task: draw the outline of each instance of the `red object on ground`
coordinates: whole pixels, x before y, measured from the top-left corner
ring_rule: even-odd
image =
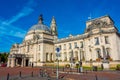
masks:
[[[2,63],[1,66],[2,67],[6,67],[8,65],[6,63]]]

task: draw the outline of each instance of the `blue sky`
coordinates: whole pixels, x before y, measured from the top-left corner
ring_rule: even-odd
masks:
[[[70,34],[75,35],[84,33],[85,28],[86,26],[85,24],[89,17],[91,13],[91,18],[95,18],[106,15],[110,15],[113,20],[114,20],[116,26],[120,31],[120,1],[118,0],[0,0],[0,41],[0,52],[9,52],[10,50],[11,45],[14,43],[21,43],[26,33],[30,27],[38,22],[38,16],[41,14],[43,14],[44,20],[44,24],[47,24],[45,25],[50,26],[50,22],[53,15],[56,19],[58,30],[59,38],[62,38],[67,36]]]

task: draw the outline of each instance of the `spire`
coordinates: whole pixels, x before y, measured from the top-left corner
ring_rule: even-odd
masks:
[[[52,18],[51,24],[56,24],[56,22],[54,16]]]
[[[51,34],[57,36],[57,28],[56,21],[53,15],[50,28],[51,30]]]
[[[43,24],[43,16],[42,13],[39,17],[39,19],[38,19],[40,24]]]

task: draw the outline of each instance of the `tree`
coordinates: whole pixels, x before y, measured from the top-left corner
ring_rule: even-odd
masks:
[[[4,53],[0,53],[0,62],[5,62],[3,63],[7,62],[8,57],[9,53],[5,52]]]

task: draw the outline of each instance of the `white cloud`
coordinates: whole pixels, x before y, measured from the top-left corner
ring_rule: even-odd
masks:
[[[21,18],[30,14],[34,11],[33,7],[35,7],[33,5],[37,4],[33,1],[35,0],[29,0],[29,2],[25,5],[27,6],[24,6],[22,10],[19,12],[18,13],[18,14],[14,16],[9,20],[6,22],[9,24],[11,24],[15,22]]]
[[[21,18],[28,15],[34,11],[32,8],[25,7],[21,10],[23,11],[20,11],[17,15],[12,17],[13,18],[6,22],[9,24],[11,24],[15,22]]]
[[[0,34],[3,35],[8,35],[16,37],[22,38],[26,35],[24,34],[27,32],[22,29],[16,26],[14,26],[11,24],[17,21],[21,18],[27,16],[33,12],[34,11],[33,7],[37,4],[33,1],[35,0],[29,0],[27,4],[26,2],[26,4],[23,8],[23,9],[19,11],[21,12],[19,12],[14,16],[8,20],[6,21],[0,20]]]
[[[7,22],[0,21],[0,34],[3,35],[8,35],[16,37],[23,38],[26,32],[27,31],[25,31],[22,29],[17,27],[10,24],[5,23]]]
[[[7,20],[2,20],[4,19],[0,17],[0,43],[2,43],[2,45],[0,45],[0,51],[6,51],[7,50],[8,52],[11,45],[12,44],[16,42],[17,41],[13,41],[15,40],[9,37],[6,36],[11,36],[19,38],[24,38],[24,37],[26,33],[26,31],[21,28],[17,27],[18,26],[13,25],[13,23],[24,17],[29,15],[30,14],[34,11],[34,7],[36,6],[35,0],[28,0],[28,4],[27,2],[26,4],[16,15],[11,17],[11,18]],[[4,41],[5,40],[7,41]]]

